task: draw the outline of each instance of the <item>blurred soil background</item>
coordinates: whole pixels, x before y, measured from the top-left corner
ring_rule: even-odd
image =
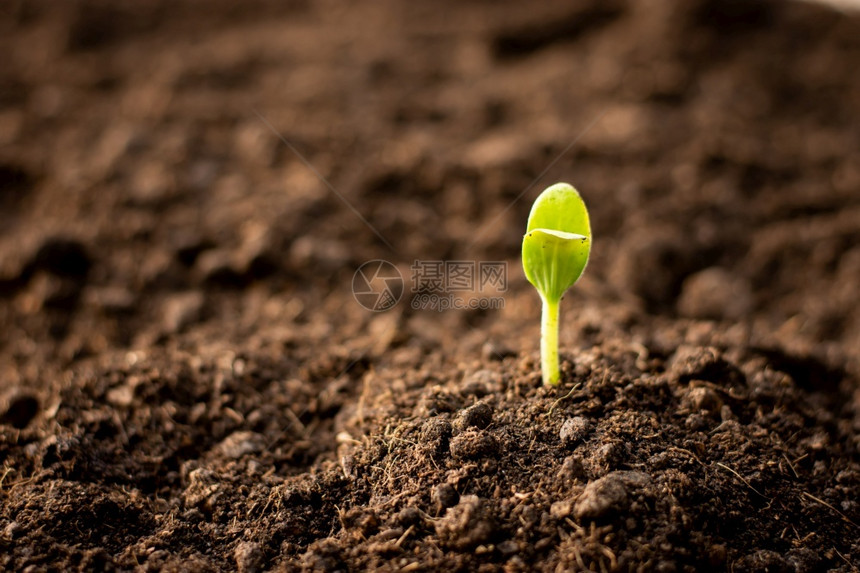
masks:
[[[4,570],[428,570],[857,571],[860,563],[860,76],[860,16],[849,10],[798,2],[715,0],[432,2],[289,0],[142,2],[11,0],[0,5],[0,554]],[[518,253],[530,204],[544,187],[560,179],[577,186],[590,208],[595,243],[587,272],[562,305],[563,383],[559,390],[539,387],[539,298],[522,274]],[[412,308],[411,271],[414,260],[505,261],[509,269],[504,309],[439,312]],[[395,263],[406,280],[405,298],[386,313],[367,312],[352,296],[353,273],[373,258]]]

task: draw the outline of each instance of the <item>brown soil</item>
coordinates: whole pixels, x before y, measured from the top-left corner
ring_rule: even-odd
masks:
[[[11,0],[0,6],[0,568],[9,571],[199,571],[328,570],[857,571],[860,563],[860,119],[860,18],[803,3],[706,0],[487,2],[150,1],[146,2]],[[590,205],[595,238],[592,262],[562,307],[562,386],[541,388],[538,360],[539,300],[519,268],[519,246],[528,210],[539,189],[559,179],[574,183]],[[414,260],[507,261],[509,282],[502,310],[413,310],[409,278]],[[371,258],[392,261],[407,279],[405,299],[386,313],[366,312],[352,297],[353,272]]]

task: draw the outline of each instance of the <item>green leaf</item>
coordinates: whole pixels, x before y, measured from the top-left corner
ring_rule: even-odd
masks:
[[[538,290],[545,299],[552,302],[560,300],[565,291],[579,279],[588,261],[591,243],[591,231],[587,209],[581,197],[574,187],[565,183],[558,183],[546,189],[534,203],[529,218],[522,248],[523,267],[527,278]]]
[[[522,248],[523,267],[527,278],[539,290],[542,300],[541,341],[541,357],[543,384],[554,385],[560,382],[558,349],[559,303],[565,291],[577,281],[586,266],[590,252],[591,234],[588,212],[578,192],[570,184],[558,183],[546,189],[534,203],[529,218]]]

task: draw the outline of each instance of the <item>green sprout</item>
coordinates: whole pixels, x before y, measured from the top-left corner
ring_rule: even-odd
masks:
[[[565,183],[558,183],[543,190],[532,207],[523,241],[522,252],[523,265],[526,277],[539,292],[542,302],[541,345],[541,359],[543,383],[549,385],[558,385],[560,377],[558,350],[559,306],[564,293],[579,279],[588,261],[591,243],[591,233],[588,212],[582,198],[574,187]]]

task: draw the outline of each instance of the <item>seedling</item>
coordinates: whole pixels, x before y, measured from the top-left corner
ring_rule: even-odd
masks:
[[[559,307],[563,295],[581,276],[589,257],[591,242],[591,233],[588,212],[582,199],[575,188],[565,183],[557,183],[544,190],[532,206],[522,247],[522,259],[526,278],[537,289],[542,301],[541,344],[541,361],[543,384],[558,385],[560,377],[558,351]]]

